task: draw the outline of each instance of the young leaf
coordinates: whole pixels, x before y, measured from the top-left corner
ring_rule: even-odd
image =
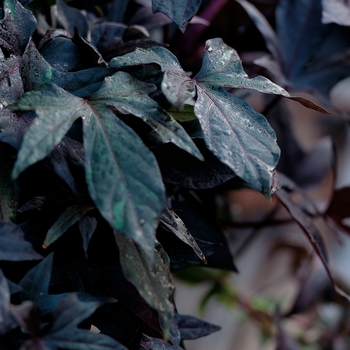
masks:
[[[27,93],[11,108],[27,110],[31,109],[36,111],[37,117],[26,134],[13,171],[14,179],[27,167],[45,157],[60,141],[75,120],[79,117],[83,118],[86,178],[90,194],[101,213],[111,226],[128,236],[133,237],[149,254],[153,254],[153,250],[155,231],[164,203],[164,188],[156,161],[153,155],[144,145],[136,133],[117,118],[113,114],[106,104],[111,101],[114,95],[110,95],[104,86],[89,100],[79,98],[52,84],[46,84],[39,90]],[[123,96],[120,89],[115,97],[122,107],[129,109],[129,91]],[[126,74],[119,72],[107,83],[121,84]],[[121,104],[124,97],[125,105]],[[144,206],[146,200],[148,205]]]
[[[166,206],[161,217],[160,222],[164,227],[172,232],[182,241],[188,245],[192,247],[197,256],[206,264],[206,259],[203,253],[197,243],[193,237],[187,229],[183,222],[179,217],[179,216]]]
[[[156,0],[152,0],[152,9],[154,13],[161,12],[168,16],[173,22],[175,22],[181,31],[184,32],[189,22],[194,16],[197,12],[201,4],[201,0],[182,0],[178,1],[172,0],[166,1]]]
[[[55,241],[61,236],[72,226],[82,218],[86,213],[95,207],[89,206],[84,206],[78,205],[70,207],[65,210],[54,224],[47,233],[43,246],[46,248]]]
[[[9,51],[18,55],[22,54],[31,36],[36,28],[36,21],[31,11],[26,9],[16,0],[4,0],[3,2],[4,18],[0,20],[0,46],[5,48]]]
[[[174,287],[172,279],[170,274],[168,257],[158,243],[154,251],[155,255],[155,263],[150,260],[142,249],[137,246],[131,239],[115,231],[115,237],[119,249],[120,261],[124,276],[136,287],[141,295],[151,307],[158,311],[160,322],[167,339],[174,312],[173,300]]]
[[[24,234],[20,227],[13,223],[5,221],[0,221],[0,261],[18,261],[41,260],[42,256],[35,252],[32,246],[29,242],[24,239]]]
[[[78,325],[87,318],[93,314],[96,309],[100,306],[100,302],[81,302],[76,295],[72,294],[62,299],[58,304],[53,313],[53,324],[47,333],[40,337],[40,340],[44,346],[50,349],[70,349],[83,350],[87,349],[92,350],[127,350],[125,347],[112,338],[103,334],[98,334],[91,332],[88,330],[79,329]]]
[[[208,147],[220,161],[227,165],[240,177],[266,196],[270,196],[272,172],[276,166],[279,158],[280,152],[276,142],[276,137],[274,132],[263,115],[255,111],[250,105],[221,88],[213,89],[198,88],[198,98],[195,105],[195,113],[200,121],[206,143]]]

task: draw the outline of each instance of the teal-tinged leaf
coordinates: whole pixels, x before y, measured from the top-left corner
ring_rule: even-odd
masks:
[[[203,253],[194,238],[188,230],[183,222],[179,216],[173,211],[166,206],[163,212],[161,217],[160,222],[165,228],[173,233],[182,241],[191,247],[198,257],[206,264],[207,262],[205,257]]]
[[[44,258],[37,253],[36,253],[31,244],[31,243],[25,240],[23,232],[19,226],[11,222],[5,221],[0,220],[0,261],[23,261],[40,260]]]
[[[5,0],[3,3],[3,10],[4,17],[0,21],[0,46],[7,49],[7,50],[16,54],[22,54],[29,39],[36,28],[36,20],[32,12],[26,9],[16,0]]]
[[[16,104],[12,105],[13,109],[26,110],[31,109],[36,111],[37,116],[25,135],[13,172],[13,177],[17,177],[25,168],[43,158],[56,146],[75,120],[81,116],[83,120],[86,179],[91,197],[104,218],[109,222],[111,226],[124,234],[133,238],[152,256],[155,237],[155,232],[165,201],[164,187],[157,162],[152,152],[148,150],[136,133],[114,115],[106,103],[111,97],[107,95],[107,90],[103,86],[101,90],[106,92],[106,96],[98,92],[92,97],[91,101],[77,97],[52,84],[46,84],[40,90],[26,93]]]
[[[199,159],[203,161],[203,157],[195,144],[180,124],[169,114],[159,106],[157,102],[150,98],[147,94],[155,90],[154,85],[142,82],[123,72],[119,72],[111,76],[106,78],[103,85],[97,92],[92,95],[89,99],[95,106],[103,104],[112,106],[123,113],[127,112],[141,118],[145,122],[151,126],[156,137],[163,143],[171,142]]]
[[[161,86],[162,91],[171,104],[173,104],[177,109],[182,109],[185,103],[191,101],[195,95],[195,85],[191,79],[181,67],[180,64],[175,55],[165,48],[161,47],[153,47],[146,50],[144,49],[137,49],[133,52],[122,56],[113,58],[110,62],[110,67],[118,68],[135,65],[155,63],[159,65],[164,74]]]
[[[63,212],[54,224],[48,231],[43,245],[45,248],[54,242],[60,237],[72,226],[80,220],[86,213],[95,207],[89,206],[85,206],[77,205],[68,208]]]
[[[83,329],[77,328],[79,324],[93,314],[95,311],[101,304],[100,302],[81,302],[76,295],[72,294],[62,299],[58,304],[53,313],[53,325],[48,331],[48,333],[40,337],[41,342],[45,347],[55,349],[96,350],[127,350],[125,347],[109,336],[102,334],[97,334]]]
[[[154,251],[155,255],[155,262],[151,261],[142,249],[134,243],[131,239],[126,237],[115,231],[115,237],[118,245],[122,270],[124,275],[138,290],[141,295],[151,307],[158,311],[160,323],[164,331],[166,337],[168,337],[170,327],[174,313],[173,299],[174,287],[169,267],[169,259],[159,243],[157,244]]]
[[[53,263],[53,252],[43,260],[43,261],[33,268],[27,272],[27,273],[22,279],[19,284],[22,288],[26,299],[36,302],[39,306],[43,314],[44,314],[54,309],[61,298],[68,294],[60,294],[52,295],[48,294],[48,291],[51,278],[51,274]]]
[[[155,231],[165,202],[164,187],[155,157],[145,146],[135,132],[120,120],[107,108],[102,104],[95,103],[93,115],[83,120],[86,178],[90,195],[103,216],[114,228],[138,242],[152,256],[155,237]]]
[[[79,98],[72,95],[53,84],[48,84],[43,86],[40,90],[26,93],[23,97],[14,104],[9,107],[14,110],[33,110],[37,112],[37,117],[31,125],[24,136],[22,146],[18,154],[17,159],[12,174],[13,178],[17,178],[19,174],[29,166],[46,157],[62,139],[70,128],[74,121],[84,113],[84,109],[87,109],[85,100]]]
[[[199,120],[204,134],[205,141],[208,147],[220,161],[229,166],[237,175],[250,184],[256,189],[269,197],[272,181],[272,172],[276,167],[279,157],[280,151],[276,143],[276,137],[274,132],[263,115],[257,112],[248,104],[222,89],[205,89],[198,86],[198,98],[195,105],[195,113]]]
[[[23,55],[20,68],[24,89],[24,91],[31,91],[39,88],[44,84],[49,82],[53,83],[66,90],[80,97],[87,97],[100,88],[105,77],[114,73],[113,69],[98,67],[76,71],[77,72],[62,72],[54,69],[42,56],[37,49],[32,39],[30,40]]]
[[[280,95],[287,98],[293,99],[309,108],[314,109],[322,113],[329,114],[325,109],[304,98],[290,95],[286,90],[264,77],[258,76],[250,79],[243,69],[242,63],[236,51],[224,43],[219,37],[215,39],[211,39],[206,41],[205,49],[203,55],[202,65],[201,69],[194,79],[201,85],[220,87],[243,88],[256,90],[264,93]]]
[[[167,16],[175,23],[176,23],[180,30],[184,32],[190,20],[194,17],[198,10],[201,4],[201,0],[169,0],[165,1],[159,0],[152,0],[152,9],[154,13],[159,12],[163,13]]]

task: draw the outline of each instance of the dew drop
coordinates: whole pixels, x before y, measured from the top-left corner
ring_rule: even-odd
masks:
[[[142,227],[145,223],[145,220],[144,219],[140,219],[140,224]]]
[[[213,50],[214,49],[210,46],[209,46],[205,49],[209,52],[212,52]]]

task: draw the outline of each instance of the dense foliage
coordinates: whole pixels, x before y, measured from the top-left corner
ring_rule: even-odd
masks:
[[[347,294],[335,283],[327,263],[327,253],[321,234],[311,220],[319,214],[293,180],[275,171],[281,155],[274,131],[265,117],[237,95],[237,89],[249,89],[268,94],[272,97],[265,114],[283,97],[322,113],[328,113],[325,109],[307,99],[292,95],[286,89],[302,88],[315,91],[327,105],[329,89],[347,74],[348,64],[339,58],[349,43],[340,26],[325,27],[318,18],[307,23],[320,36],[300,43],[299,24],[279,26],[278,38],[266,20],[253,5],[243,0],[234,3],[241,12],[247,11],[261,32],[271,56],[260,58],[260,64],[272,70],[276,83],[261,75],[248,76],[236,51],[221,39],[203,35],[212,15],[225,4],[221,1],[151,1],[62,2],[4,0],[1,5],[0,36],[0,154],[1,160],[0,185],[0,345],[1,349],[182,349],[184,340],[201,337],[217,331],[218,327],[191,316],[178,314],[174,302],[173,273],[194,265],[205,265],[235,272],[236,268],[224,234],[212,207],[212,195],[219,188],[249,188],[260,192],[268,199],[276,195],[306,234],[324,265],[336,291],[348,299]],[[314,5],[321,14],[320,1],[304,0],[298,3],[282,0],[277,9],[276,22],[301,21],[299,6]],[[281,315],[277,312],[270,321],[277,324],[279,349],[295,349],[280,325]],[[341,37],[327,54],[323,51],[315,58],[312,51],[326,36],[335,34]],[[336,194],[326,214],[339,222],[347,215],[339,217]],[[280,169],[293,179],[298,179],[283,163],[283,146]],[[163,35],[159,43],[149,34],[153,32]],[[221,281],[214,273],[209,279]],[[91,325],[101,333],[90,332]],[[195,16],[200,9],[202,17]]]

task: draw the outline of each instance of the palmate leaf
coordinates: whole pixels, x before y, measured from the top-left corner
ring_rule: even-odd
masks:
[[[129,54],[111,59],[110,66],[116,68],[141,64],[157,63],[164,72],[162,84],[162,92],[173,105],[180,108],[193,96],[193,88],[197,93],[197,100],[194,111],[202,127],[207,146],[221,162],[227,165],[240,177],[256,189],[269,196],[272,180],[272,171],[276,166],[279,156],[279,149],[276,143],[275,134],[263,116],[255,111],[247,104],[225,91],[224,87],[253,89],[262,92],[278,95],[292,99],[321,112],[327,113],[323,108],[303,98],[292,96],[285,90],[267,79],[260,76],[250,79],[244,71],[240,60],[235,50],[225,45],[221,39],[211,39],[206,42],[206,49],[203,55],[203,63],[200,71],[193,80],[183,71],[176,57],[166,49],[162,47],[156,47],[145,50],[139,49]]]
[[[25,136],[13,170],[13,177],[16,178],[24,169],[48,155],[60,141],[75,120],[81,116],[83,120],[86,178],[90,195],[103,216],[110,224],[114,228],[136,240],[149,254],[153,255],[155,232],[164,203],[164,187],[155,157],[144,145],[136,133],[114,115],[105,103],[113,96],[100,94],[91,96],[91,101],[77,97],[52,84],[46,84],[38,91],[26,93],[12,108],[26,110],[36,110],[37,116]],[[113,79],[115,84],[119,84],[120,90],[116,100],[122,99],[123,79],[127,73],[116,73]],[[126,103],[123,107],[128,108],[128,94],[125,95]]]
[[[180,30],[184,32],[189,22],[194,16],[197,12],[201,4],[201,0],[170,0],[166,1],[158,0],[152,0],[152,9],[154,13],[161,12],[168,16],[175,23],[176,23]]]
[[[159,243],[155,248],[155,262],[151,261],[142,249],[137,246],[132,240],[115,231],[115,237],[118,245],[122,270],[124,275],[138,290],[141,295],[151,307],[158,311],[160,324],[164,331],[165,337],[168,338],[170,327],[174,313],[173,299],[174,287],[169,268],[169,259]]]

